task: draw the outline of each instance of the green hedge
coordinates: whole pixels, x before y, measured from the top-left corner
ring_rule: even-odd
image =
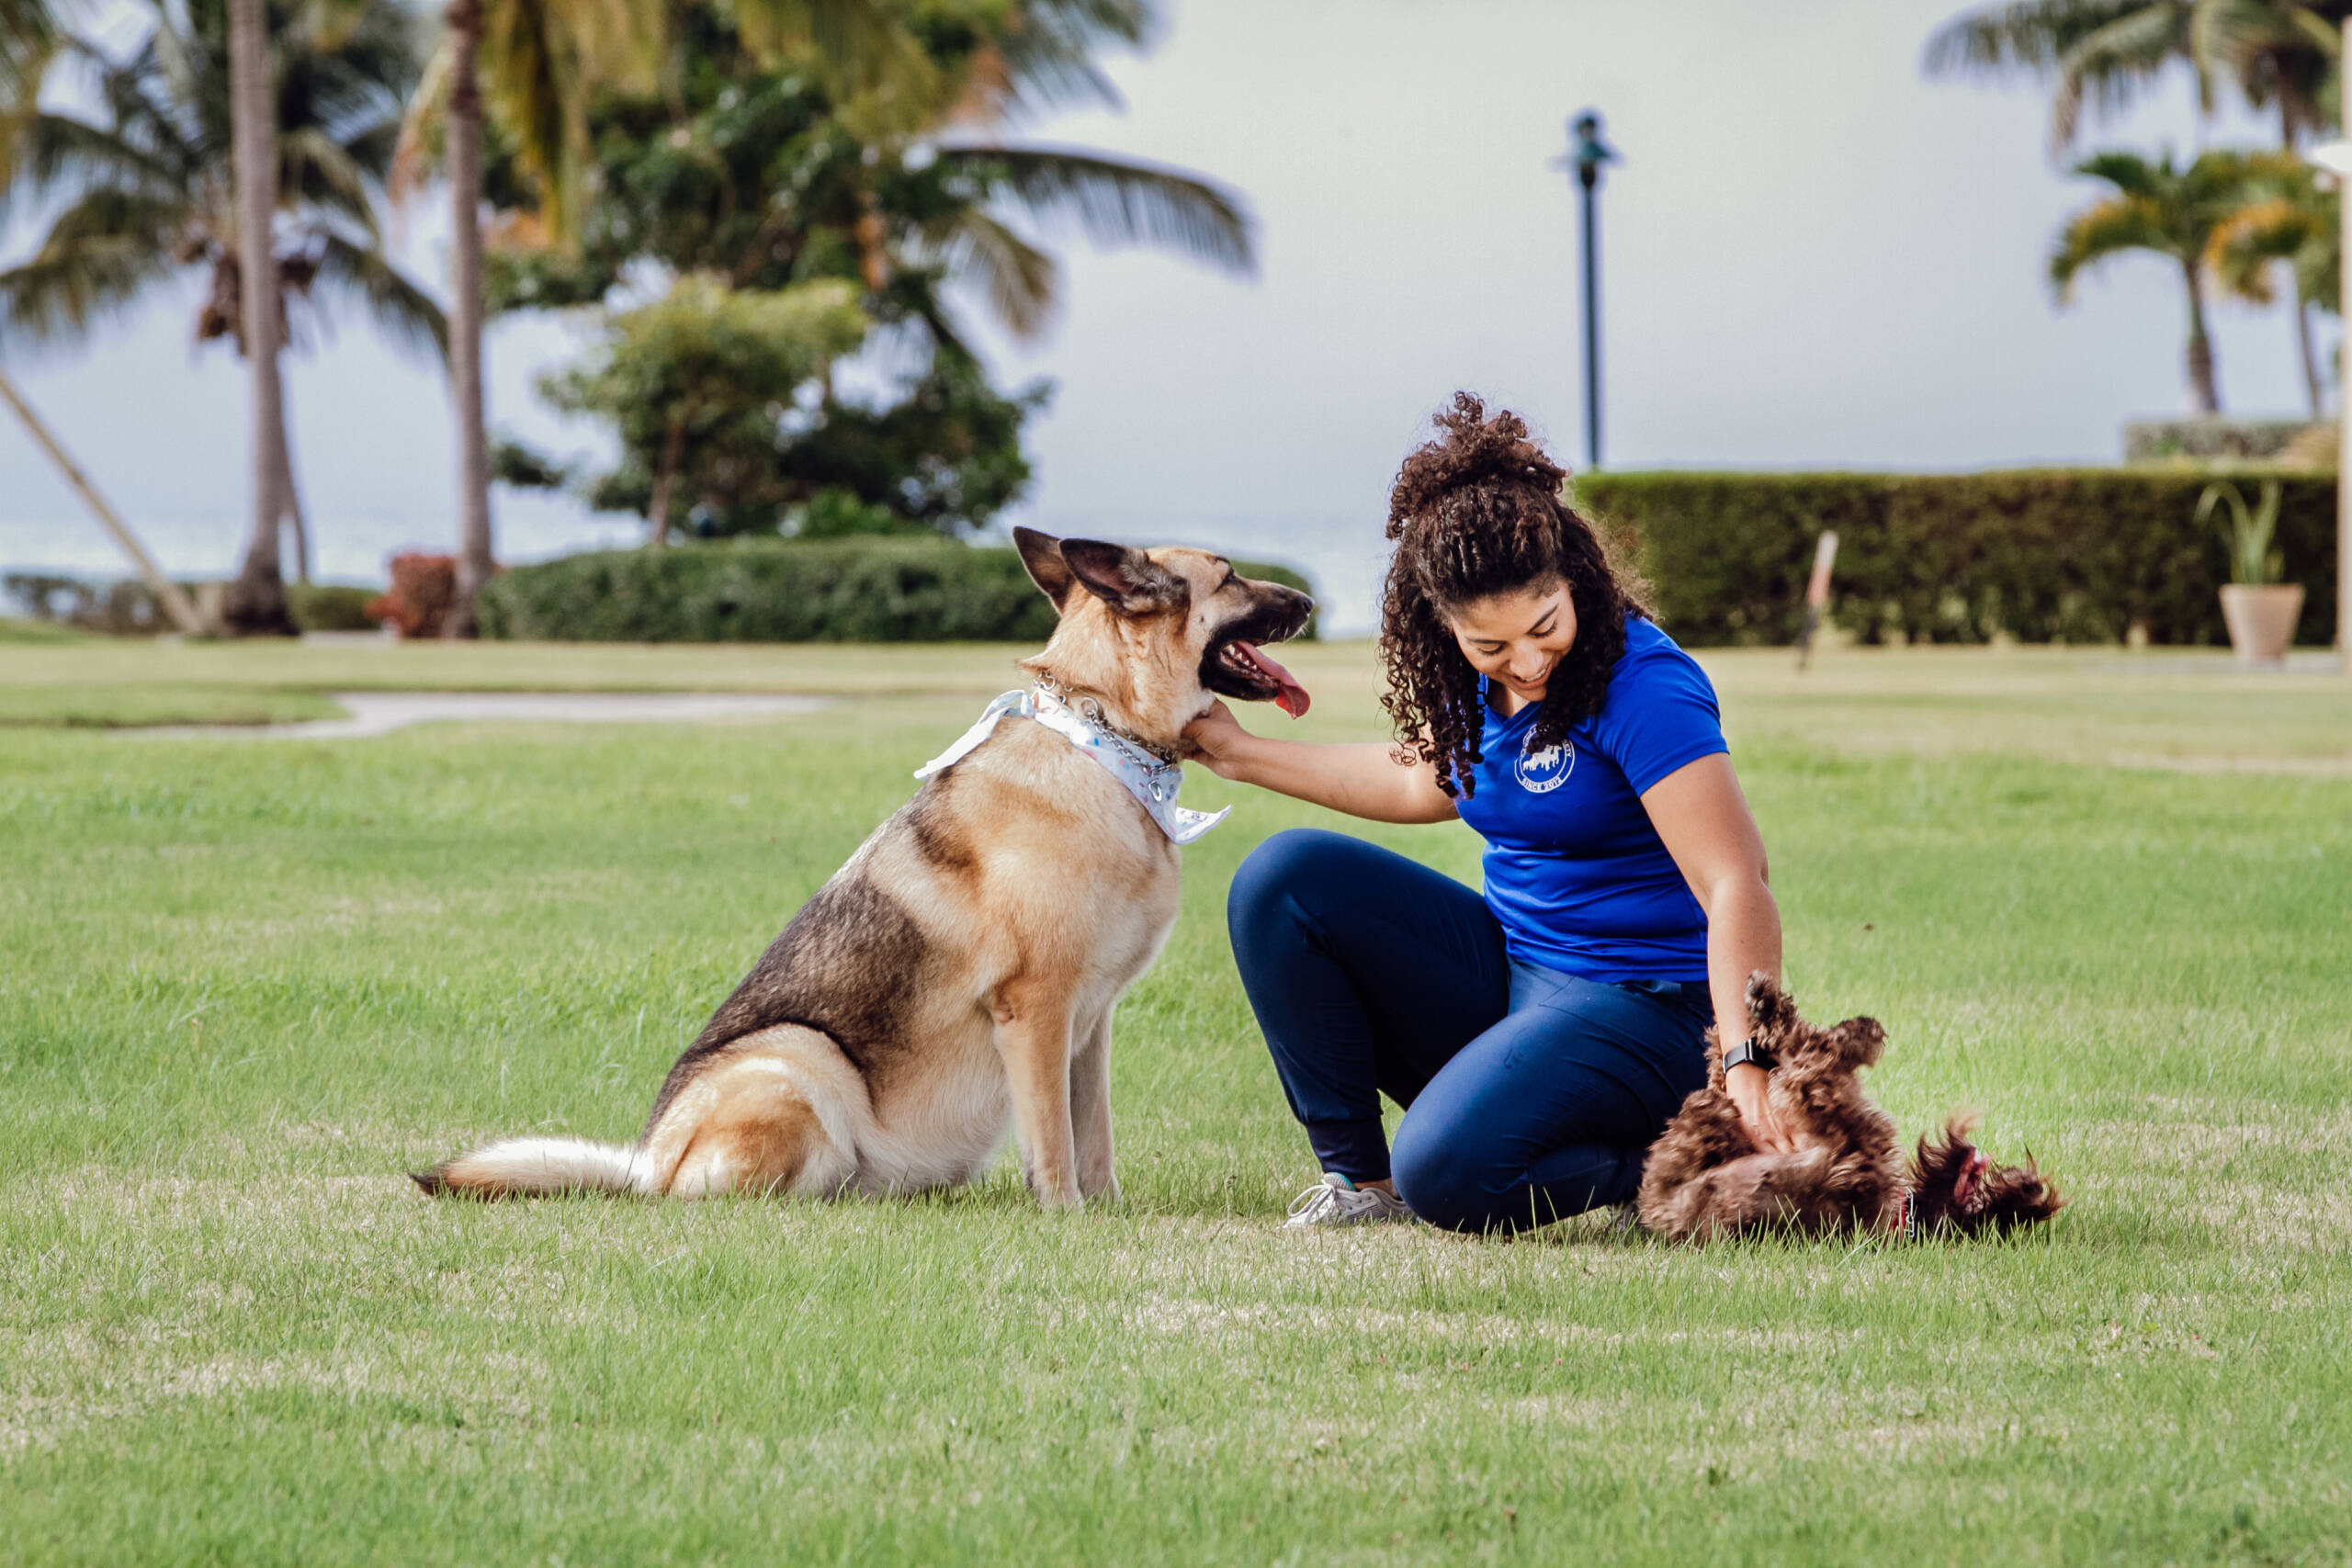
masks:
[[[584,554],[502,572],[486,586],[481,601],[481,626],[486,637],[524,640],[653,642],[935,641],[991,640],[1041,643],[1051,634],[1056,615],[1011,548],[969,547],[949,541],[865,537],[820,541],[729,541]],[[1270,565],[1236,562],[1244,574],[1312,590],[1297,572]]]
[[[286,584],[288,613],[299,631],[371,631],[379,629],[379,624],[365,614],[365,606],[379,596],[377,590],[326,584],[305,584],[297,582]]]
[[[1831,613],[1836,623],[1867,641],[1978,642],[2002,633],[2025,642],[2115,642],[2137,621],[2156,644],[2226,643],[2216,590],[2229,578],[2223,537],[2192,517],[2201,490],[2217,476],[2234,480],[2251,503],[2263,479],[2278,478],[2284,488],[2278,534],[2290,580],[2308,589],[2296,641],[2326,647],[2335,637],[2335,485],[2334,476],[2234,465],[2225,469],[2133,468],[2030,470],[1940,476],[1849,474],[1640,473],[1588,475],[1576,481],[1577,502],[1615,535],[1656,588],[1662,624],[1690,644],[1787,644],[1797,635],[1816,535],[1826,527],[1839,533]]]

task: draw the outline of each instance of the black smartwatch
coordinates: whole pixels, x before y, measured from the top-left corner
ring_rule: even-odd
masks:
[[[1729,1048],[1724,1054],[1722,1061],[1726,1074],[1736,1066],[1753,1064],[1770,1071],[1772,1063],[1769,1055],[1749,1040]]]

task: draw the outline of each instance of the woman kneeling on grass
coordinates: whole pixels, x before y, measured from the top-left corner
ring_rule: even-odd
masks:
[[[1730,1091],[1761,1146],[1788,1146],[1763,1094],[1769,1065],[1744,1058],[1746,977],[1781,970],[1781,930],[1759,835],[1726,757],[1713,690],[1699,666],[1645,616],[1637,588],[1615,576],[1591,527],[1559,499],[1566,473],[1529,439],[1522,422],[1460,394],[1435,440],[1407,458],[1393,490],[1387,536],[1394,541],[1380,644],[1399,744],[1320,745],[1253,737],[1221,703],[1186,732],[1214,773],[1375,821],[1428,824],[1459,817],[1486,840],[1483,896],[1409,859],[1342,834],[1298,829],[1273,836],[1247,859],[1232,885],[1227,916],[1238,965],[1290,1102],[1327,1174],[1293,1209],[1294,1227],[1418,1217],[1459,1231],[1518,1230],[1634,1198],[1646,1149],[1705,1073],[1703,1034],[1724,1019]],[[1384,1138],[1380,1093],[1407,1107],[1393,1156]]]

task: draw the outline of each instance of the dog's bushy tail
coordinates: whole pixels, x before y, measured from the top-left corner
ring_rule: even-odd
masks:
[[[462,1196],[482,1199],[588,1192],[650,1195],[657,1190],[654,1167],[639,1148],[571,1138],[520,1137],[498,1142],[443,1162],[411,1178],[430,1196]]]

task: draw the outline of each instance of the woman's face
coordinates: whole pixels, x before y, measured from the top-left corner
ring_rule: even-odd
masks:
[[[1578,627],[1570,589],[1563,578],[1547,583],[1499,593],[1443,611],[1464,657],[1478,672],[1502,684],[1524,704],[1542,700],[1552,674],[1573,646]]]

